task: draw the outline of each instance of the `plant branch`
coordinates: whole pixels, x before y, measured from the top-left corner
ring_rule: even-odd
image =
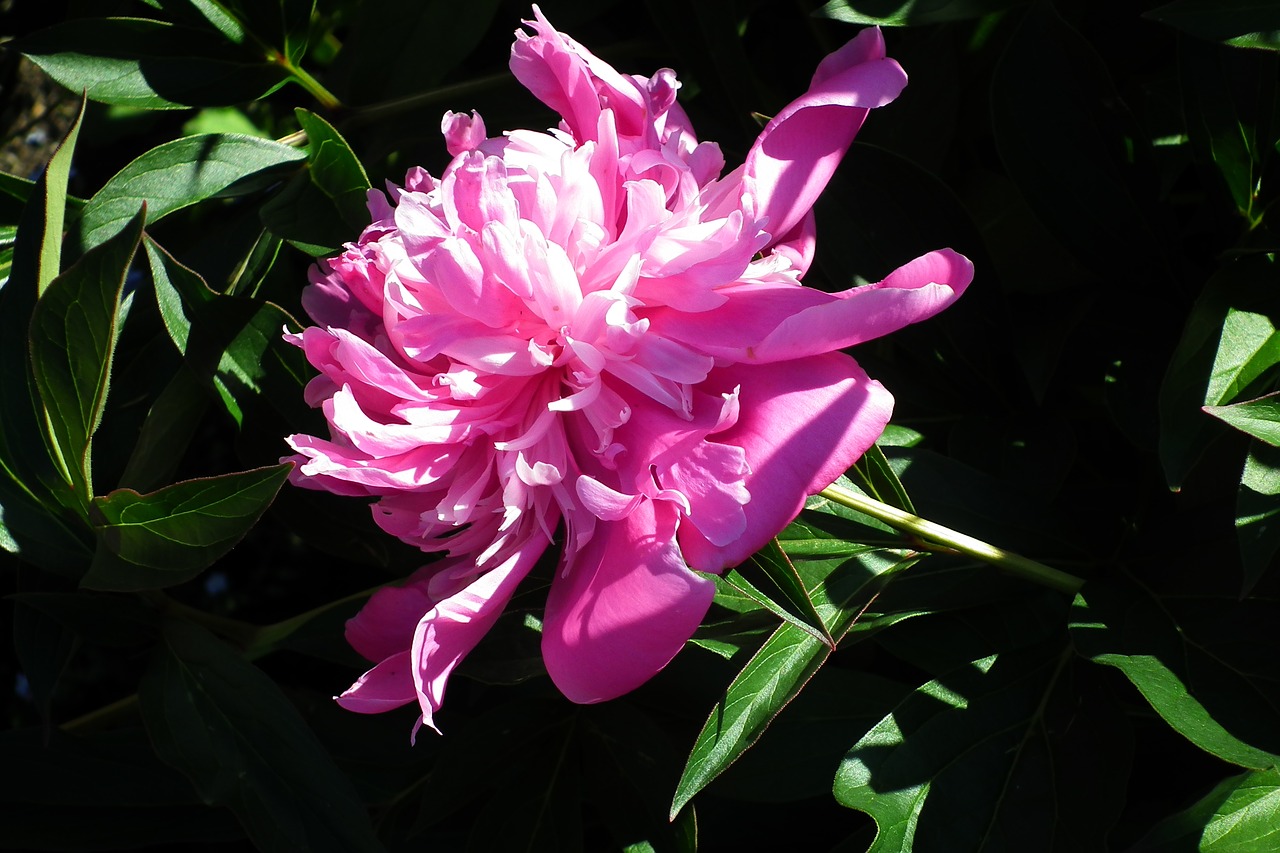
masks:
[[[1075,576],[1014,553],[1009,552],[967,535],[836,485],[832,485],[818,494],[824,498],[877,519],[900,531],[912,534],[932,543],[936,543],[995,566],[1015,576],[1073,595],[1083,586],[1084,581]]]

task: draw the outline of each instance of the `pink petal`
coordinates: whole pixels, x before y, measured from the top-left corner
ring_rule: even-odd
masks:
[[[410,651],[405,650],[385,659],[363,675],[346,691],[334,699],[345,709],[359,713],[382,713],[412,703],[417,698],[411,671]]]
[[[427,590],[429,580],[434,574],[455,567],[458,560],[443,560],[420,569],[402,586],[388,587],[377,590],[355,616],[347,621],[345,631],[346,639],[358,653],[372,661],[379,661],[408,650],[419,620],[435,605]]]
[[[809,90],[782,110],[768,124],[747,155],[744,182],[754,195],[756,219],[768,218],[767,229],[778,238],[790,231],[809,211],[852,142],[870,108],[882,106],[896,98],[908,81],[898,63],[884,56],[883,39],[878,29],[864,30],[844,48],[824,60]]]
[[[686,343],[723,360],[761,364],[789,360],[841,349],[871,340],[932,316],[958,299],[972,279],[973,267],[968,259],[948,248],[922,256],[895,271],[880,283],[857,287],[833,295],[797,285],[756,283],[719,289],[718,293],[728,297],[724,306],[694,315],[663,308],[649,311],[650,333]]]
[[[843,291],[837,301],[807,309],[788,317],[755,348],[751,358],[759,362],[776,362],[843,348],[877,338],[932,316],[952,304],[963,292],[973,278],[973,264],[966,258],[948,248],[924,255],[896,270],[880,283]]]
[[[546,539],[532,538],[502,563],[481,575],[459,592],[441,601],[421,618],[412,641],[412,673],[425,725],[435,728],[432,714],[441,707],[449,675],[490,629],[505,608],[517,586],[546,548]]]
[[[664,501],[645,501],[623,521],[599,523],[590,542],[578,553],[568,575],[555,577],[548,598],[542,646],[544,659],[554,683],[572,702],[593,703],[614,698],[640,686],[668,663],[698,627],[714,596],[714,583],[688,570],[675,543],[676,510]]]
[[[722,546],[715,546],[690,525],[681,526],[679,540],[686,560],[697,570],[713,572],[738,564],[760,548],[799,513],[807,496],[825,488],[856,461],[879,437],[891,415],[893,398],[879,383],[869,379],[852,358],[837,352],[789,362],[756,366],[735,365],[714,372],[709,380],[725,390],[740,385],[740,410],[738,423],[716,436],[717,441],[743,448],[752,472],[745,479],[752,498],[744,507],[746,526],[743,536]]]

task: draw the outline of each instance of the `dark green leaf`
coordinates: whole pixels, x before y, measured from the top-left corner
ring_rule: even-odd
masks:
[[[1127,733],[1122,716],[1096,684],[1072,682],[1067,658],[1056,645],[1018,652],[1006,652],[976,660],[918,688],[858,741],[844,758],[835,779],[834,794],[842,804],[873,816],[879,831],[868,853],[1021,850],[1072,852],[1105,849],[1108,827],[1118,814],[1127,771]]]
[[[49,438],[64,479],[86,502],[93,494],[90,451],[92,437],[99,424],[106,401],[118,329],[118,312],[123,285],[141,236],[146,209],[139,210],[121,232],[82,256],[69,270],[54,280],[37,304],[31,320],[30,342],[33,373],[44,409]]]
[[[141,492],[151,491],[171,482],[182,460],[183,451],[189,444],[208,409],[210,400],[205,388],[191,371],[183,367],[173,377],[151,406],[124,471],[120,478],[119,486]]]
[[[44,717],[48,717],[53,693],[62,674],[78,646],[77,637],[45,612],[16,600],[13,627],[14,651],[27,679],[33,700]]]
[[[1280,771],[1273,769],[1249,772],[1225,779],[1193,805],[1161,822],[1132,849],[1131,853],[1180,853],[1193,850],[1202,853],[1273,853],[1280,848]]]
[[[700,732],[678,784],[670,812],[673,819],[687,803],[757,741],[774,719],[800,691],[830,655],[831,648],[812,634],[785,621],[746,664],[727,689]],[[914,563],[913,559],[889,564],[858,561],[857,581],[827,602],[828,613],[821,614],[837,642],[846,635],[889,577]]]
[[[208,808],[183,777],[160,762],[154,755],[144,733],[137,727],[89,737],[74,737],[57,730],[12,730],[0,734],[0,754],[4,754],[6,771],[0,784],[0,819],[5,829],[0,835],[0,849],[33,850],[124,850],[163,845],[201,844],[239,839],[244,835],[226,810]]]
[[[991,81],[992,127],[1002,162],[1035,214],[1089,271],[1103,271],[1112,280],[1146,281],[1153,260],[1167,257],[1137,200],[1142,197],[1133,186],[1139,181],[1119,139],[1138,137],[1107,67],[1087,39],[1060,17],[1050,3],[1033,4],[1009,43]]]
[[[92,555],[88,529],[52,507],[45,506],[28,491],[7,476],[0,475],[0,549],[31,565],[68,577],[79,578],[87,567]]]
[[[1176,0],[1147,12],[1144,16],[1202,38],[1218,41],[1226,41],[1234,38],[1280,30],[1280,9],[1265,0]]]
[[[764,737],[718,778],[711,789],[712,793],[750,802],[783,803],[830,794],[833,777],[851,741],[863,735],[905,697],[909,687],[873,674],[843,669],[837,666],[826,666],[817,672],[805,688],[778,716]]]
[[[55,620],[65,628],[89,642],[115,648],[127,648],[145,645],[157,636],[160,619],[156,611],[135,598],[79,591],[74,593],[52,592],[37,592],[19,593],[9,597],[24,607],[42,613]]]
[[[90,589],[115,590],[153,589],[170,586],[190,579],[226,554],[245,535],[271,503],[292,466],[288,463],[241,472],[180,482],[145,495],[124,488],[94,499],[93,516],[100,543],[93,564],[81,584]]]
[[[88,202],[78,224],[80,245],[86,249],[99,244],[118,231],[142,202],[147,202],[147,223],[152,223],[173,212],[210,198],[226,198],[250,194],[279,181],[289,168],[306,157],[303,152],[274,141],[234,134],[207,134],[174,140],[152,149],[131,162],[109,180]]]
[[[1026,4],[1030,0],[831,0],[815,14],[821,16],[853,24],[891,26],[917,26],[985,16]]]
[[[288,80],[287,72],[261,54],[229,43],[221,33],[141,18],[84,18],[66,21],[21,39],[15,46],[58,82],[74,91],[86,90],[89,99],[109,104],[155,109],[234,104],[261,98]]]
[[[1280,761],[1280,699],[1275,684],[1274,661],[1258,660],[1256,652],[1239,648],[1259,622],[1274,618],[1269,606],[1253,600],[1246,605],[1212,598],[1160,600],[1140,588],[1088,587],[1074,600],[1070,632],[1078,652],[1093,661],[1120,669],[1168,724],[1195,745],[1227,762],[1254,769],[1266,769]],[[1176,603],[1180,613],[1170,610]]]
[[[386,0],[375,5],[359,4],[350,34],[336,60],[332,75],[344,81],[341,93],[346,101],[363,104],[419,93],[438,83],[473,51],[489,27],[500,4],[497,0],[458,4],[443,0]],[[417,49],[427,43],[434,45],[431,51]],[[439,38],[437,34],[447,29],[449,38]]]
[[[1236,517],[1235,522],[1244,573],[1241,596],[1248,595],[1273,565],[1273,560],[1280,547],[1280,448],[1256,442],[1251,443],[1237,495]]]
[[[190,779],[205,802],[230,807],[258,848],[271,850],[368,851],[382,850],[349,781],[336,767],[306,723],[271,679],[203,630],[187,623],[175,621],[165,624],[165,642],[157,650],[139,688],[140,705],[147,730],[159,756]]]
[[[1280,356],[1275,347],[1280,346],[1269,314],[1275,310],[1274,292],[1275,264],[1263,257],[1248,257],[1225,265],[1211,278],[1190,313],[1180,341],[1163,380],[1160,395],[1161,431],[1159,452],[1169,486],[1177,489],[1206,446],[1216,424],[1201,410],[1204,405],[1217,406],[1235,398]]]
[[[197,273],[182,265],[150,239],[145,243],[160,310],[171,339],[185,356],[188,367],[217,392],[229,414],[239,424],[243,423],[245,409],[255,398],[266,397],[269,403],[292,416],[302,405],[301,389],[309,372],[302,352],[282,339],[282,328],[297,329],[298,323],[274,303],[216,294]],[[266,394],[268,387],[275,387],[279,394]]]
[[[1179,52],[1179,72],[1190,143],[1198,159],[1220,173],[1240,214],[1249,226],[1253,226],[1262,218],[1256,207],[1259,184],[1270,153],[1269,140],[1258,136],[1267,132],[1275,105],[1275,57],[1235,51],[1191,40],[1183,40]]]
[[[504,772],[501,784],[480,810],[473,824],[467,846],[469,853],[504,853],[512,849],[532,853],[575,853],[583,850],[582,815],[581,800],[583,796],[580,747],[576,715],[564,721]]]
[[[1274,392],[1262,397],[1224,406],[1205,406],[1204,411],[1256,438],[1273,446],[1280,446],[1280,392]]]
[[[31,317],[38,299],[59,271],[63,218],[67,184],[75,142],[83,119],[83,103],[67,134],[33,188],[17,234],[9,279],[0,290],[0,412],[0,463],[19,500],[28,507],[27,515],[41,515],[31,504],[45,502],[51,491],[53,499],[47,503],[78,506],[77,498],[65,489],[54,461],[45,450],[44,425],[30,363],[29,336]],[[7,511],[16,512],[5,499]],[[7,518],[2,523],[12,525]]]

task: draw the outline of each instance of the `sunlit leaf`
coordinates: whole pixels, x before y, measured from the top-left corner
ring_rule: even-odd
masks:
[[[182,138],[153,148],[127,165],[90,198],[78,223],[80,245],[85,249],[99,244],[115,233],[143,201],[147,203],[147,222],[151,224],[173,212],[210,198],[226,198],[250,194],[278,182],[289,168],[306,157],[304,152],[270,140],[232,134],[211,134]]]
[[[789,622],[783,622],[736,676],[712,711],[696,741],[677,786],[670,813],[673,818],[687,803],[756,742],[780,712],[791,702],[830,655],[831,648],[812,634]],[[837,612],[825,620],[837,642],[846,635],[886,580],[914,563],[914,559],[890,563],[878,555],[869,555],[857,561],[861,571],[850,573],[859,579],[847,589],[847,598],[838,602]]]
[[[1169,486],[1178,488],[1214,433],[1215,421],[1205,415],[1201,407],[1228,403],[1280,358],[1280,342],[1267,312],[1274,310],[1275,265],[1262,256],[1237,260],[1221,268],[1209,281],[1190,312],[1179,343],[1164,378],[1160,394],[1160,457]]]
[[[63,22],[23,38],[15,46],[61,84],[74,91],[86,91],[89,99],[109,104],[156,109],[235,104],[259,98],[279,87],[288,77],[286,71],[250,49],[240,48],[217,32],[141,18],[82,18]]]
[[[92,567],[81,583],[87,588],[109,590],[155,589],[186,581],[217,561],[241,540],[270,504],[291,468],[289,463],[246,471],[183,481],[144,495],[124,488],[94,499],[92,513],[99,544]]]
[[[815,14],[853,24],[891,26],[917,26],[978,17],[995,13],[1026,4],[1030,0],[831,0]]]
[[[1219,41],[1259,34],[1280,31],[1280,10],[1273,4],[1258,0],[1176,0],[1146,12],[1144,16],[1202,38]]]
[[[1235,522],[1244,576],[1240,594],[1248,595],[1273,565],[1273,561],[1280,548],[1280,448],[1255,441],[1251,443],[1237,495],[1236,515]]]
[[[1088,587],[1074,600],[1070,634],[1079,653],[1098,663],[1118,668],[1166,722],[1193,744],[1227,762],[1248,768],[1265,769],[1280,763],[1280,694],[1276,688],[1274,658],[1249,649],[1248,636],[1272,624],[1272,605],[1250,599],[1247,609],[1233,601],[1217,599],[1157,599],[1143,589],[1098,586]]]
[[[1003,653],[978,659],[923,685],[885,715],[846,755],[835,777],[834,793],[841,804],[870,814],[879,829],[869,853],[942,853],[953,850],[989,851],[1004,850],[1072,851],[1105,849],[1108,825],[1115,819],[1127,769],[1124,720],[1098,687],[1066,679],[1067,659],[1057,646]]]
[[[1280,392],[1274,392],[1263,397],[1223,406],[1205,406],[1204,411],[1256,438],[1273,446],[1280,446]]]
[[[1270,853],[1280,848],[1280,771],[1273,769],[1237,774],[1222,781],[1196,803],[1159,823],[1132,849],[1130,853],[1180,853],[1192,850],[1202,853]]]
[[[258,848],[328,851],[381,851],[365,812],[348,779],[338,769],[297,710],[270,678],[199,627],[173,620],[164,626],[164,642],[157,648],[139,689],[139,702],[150,739],[161,758],[190,779],[205,802],[230,807]]]

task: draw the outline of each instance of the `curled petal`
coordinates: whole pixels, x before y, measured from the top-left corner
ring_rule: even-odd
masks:
[[[755,197],[757,218],[768,218],[768,231],[779,238],[791,230],[810,210],[858,132],[870,108],[880,107],[894,100],[906,85],[906,74],[894,60],[885,57],[883,39],[878,29],[869,27],[847,45],[824,60],[809,90],[778,113],[767,125],[746,156],[744,182]]]
[[[535,537],[529,540],[502,563],[481,575],[460,591],[442,600],[421,618],[412,639],[411,660],[412,679],[423,715],[424,724],[434,729],[433,713],[441,707],[449,675],[492,626],[506,606],[519,582],[523,579],[547,545],[546,540]]]
[[[598,523],[593,537],[578,554],[569,575],[556,578],[548,597],[542,645],[544,661],[555,684],[573,702],[592,703],[608,700],[638,687],[664,667],[692,635],[711,603],[715,584],[688,570],[675,541],[676,510],[665,501],[645,501],[621,521]]]

